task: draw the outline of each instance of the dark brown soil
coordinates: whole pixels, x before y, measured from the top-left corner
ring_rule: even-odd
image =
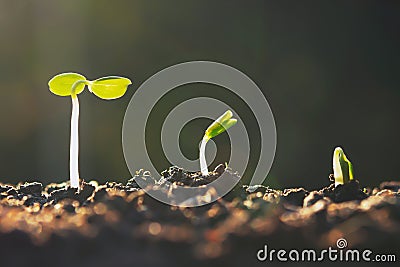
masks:
[[[225,169],[224,165],[220,165],[207,177],[175,167],[163,172],[161,181],[155,181],[148,172],[140,171],[127,184],[111,183],[100,185],[95,182],[82,182],[79,192],[65,184],[50,184],[44,187],[39,183],[28,183],[15,186],[0,184],[0,266],[205,266],[261,266],[269,263],[257,261],[256,254],[264,245],[277,249],[309,248],[322,249],[335,246],[337,238],[346,238],[349,248],[368,248],[376,253],[397,254],[400,243],[400,182],[383,182],[378,188],[361,188],[358,181],[336,187],[332,184],[319,190],[309,191],[303,188],[277,190],[260,185],[251,187],[238,185],[233,192],[213,203],[196,208],[182,208],[169,206],[155,200],[138,187],[135,179],[147,179],[160,186],[172,183],[188,186],[204,185],[218,178]],[[228,169],[230,176],[237,175]]]

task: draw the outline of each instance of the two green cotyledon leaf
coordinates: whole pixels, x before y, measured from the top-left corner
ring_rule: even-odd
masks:
[[[237,123],[237,119],[232,118],[233,114],[230,110],[228,110],[216,120],[206,129],[204,137],[207,139],[210,139],[222,133]]]
[[[64,73],[54,76],[48,83],[50,91],[55,94],[61,96],[70,96],[72,93],[72,87],[76,82],[81,81],[86,81],[86,79],[83,75],[75,73]],[[75,87],[75,95],[79,94],[84,90],[85,84],[86,83],[81,83]]]
[[[95,80],[91,82],[89,82],[89,90],[93,93],[100,98],[109,100],[118,98],[124,95],[127,89],[127,88],[131,83],[132,82],[128,79],[123,77],[113,76],[109,76],[107,77],[103,77]]]
[[[124,95],[128,87],[132,82],[128,79],[123,77],[115,76],[109,76],[100,78],[93,81],[88,81],[83,75],[75,73],[63,73],[55,76],[48,83],[50,91],[55,94],[61,96],[70,96],[74,94],[77,95],[81,93],[84,89],[85,85],[88,85],[90,91],[100,98],[108,100],[115,99],[120,97]],[[73,87],[75,88],[73,93]]]

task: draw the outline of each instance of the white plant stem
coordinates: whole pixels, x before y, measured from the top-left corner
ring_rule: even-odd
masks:
[[[200,147],[199,159],[200,161],[200,167],[202,175],[207,176],[208,174],[208,166],[206,160],[205,151],[206,145],[209,139],[205,137],[203,137]]]
[[[79,188],[79,131],[79,103],[77,95],[71,95],[72,101],[72,109],[71,124],[70,147],[70,183],[72,188]]]
[[[338,157],[334,157],[333,160],[333,169],[334,173],[335,187],[339,185],[339,184],[343,184],[343,173],[340,164],[339,159]]]

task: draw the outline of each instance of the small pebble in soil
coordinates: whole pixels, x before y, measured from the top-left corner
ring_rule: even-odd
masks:
[[[34,195],[36,196],[40,196],[42,193],[43,187],[41,183],[37,182],[34,182],[30,183],[26,183],[19,186],[19,191],[24,194]]]
[[[324,198],[323,194],[317,191],[311,191],[304,199],[303,203],[303,207],[308,207],[314,204],[318,201]]]
[[[395,192],[399,192],[400,190],[400,181],[391,181],[387,182],[382,182],[379,187],[381,189],[387,189],[391,190]]]
[[[282,195],[283,200],[288,203],[292,205],[299,206],[303,206],[303,202],[304,198],[308,195],[309,192],[303,188],[292,188],[290,189],[285,189]]]
[[[94,186],[88,183],[82,181],[81,186],[79,191],[77,188],[68,187],[65,188],[54,190],[50,193],[49,199],[54,201],[54,203],[58,203],[60,201],[64,199],[73,199],[77,200],[81,203],[83,203],[89,199],[92,195],[95,190]]]

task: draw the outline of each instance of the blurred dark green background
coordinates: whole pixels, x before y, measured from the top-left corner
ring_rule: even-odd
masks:
[[[105,75],[116,74],[131,78],[134,82],[125,96],[117,101],[103,101],[86,92],[80,95],[81,111],[80,129],[81,137],[80,171],[83,178],[88,179],[126,181],[130,177],[122,152],[121,131],[124,112],[131,97],[140,84],[159,70],[177,63],[194,60],[210,60],[228,64],[244,72],[256,82],[267,97],[276,119],[278,138],[276,158],[266,183],[281,187],[301,185],[310,188],[325,185],[331,169],[332,150],[338,145],[343,146],[354,165],[357,176],[364,185],[375,185],[384,180],[399,178],[398,155],[400,148],[399,136],[400,92],[400,3],[395,1],[235,1],[109,1],[0,0],[0,178],[2,182],[14,182],[32,180],[61,182],[68,178],[70,99],[54,96],[48,91],[47,82],[54,74],[69,71],[81,72],[91,79]],[[195,132],[185,129],[181,135],[190,137],[185,142],[196,149],[198,142],[192,135],[201,133],[206,121],[191,124]],[[211,89],[204,85],[204,92]],[[253,145],[258,146],[255,138]]]

